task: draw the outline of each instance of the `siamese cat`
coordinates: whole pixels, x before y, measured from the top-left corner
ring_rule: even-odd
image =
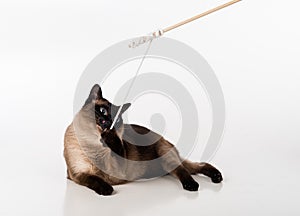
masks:
[[[199,184],[193,179],[191,175],[196,174],[202,174],[211,178],[212,182],[219,183],[223,180],[221,173],[214,167],[207,163],[191,162],[180,157],[178,152],[174,146],[160,135],[142,126],[129,124],[123,124],[122,114],[130,107],[129,103],[123,105],[121,110],[118,116],[116,116],[120,107],[113,104],[103,97],[101,87],[96,84],[92,88],[88,97],[80,111],[76,114],[71,124],[67,129],[65,133],[64,144],[64,155],[67,166],[67,178],[77,183],[93,190],[100,195],[110,195],[114,192],[112,185],[122,184],[139,179],[158,177],[163,175],[170,174],[179,180],[185,190],[192,191],[198,191]],[[116,122],[113,128],[110,129],[112,122],[116,117]]]

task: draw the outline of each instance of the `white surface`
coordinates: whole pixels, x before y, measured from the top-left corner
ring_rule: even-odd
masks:
[[[170,32],[168,36],[185,42],[200,52],[215,70],[224,90],[227,107],[227,128],[222,146],[213,161],[223,172],[225,179],[222,185],[213,185],[205,177],[196,177],[202,187],[198,193],[190,193],[182,190],[179,182],[169,177],[143,182],[138,182],[116,187],[117,194],[110,197],[97,196],[94,192],[67,181],[65,177],[65,167],[62,155],[64,130],[72,119],[72,102],[77,80],[88,62],[103,49],[118,41],[163,27],[226,1],[161,1],[155,0],[142,2],[137,0],[119,1],[32,1],[1,1],[0,6],[0,49],[1,141],[0,161],[1,167],[0,190],[0,215],[165,215],[170,213],[204,215],[299,215],[300,211],[298,203],[299,198],[300,138],[300,99],[299,95],[300,61],[300,32],[298,27],[299,13],[299,1],[245,1],[180,29]]]

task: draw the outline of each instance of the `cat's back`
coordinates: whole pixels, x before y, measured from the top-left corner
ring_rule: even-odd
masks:
[[[67,128],[65,132],[64,139],[64,147],[66,148],[70,147],[75,146],[79,143],[76,142],[78,142],[76,138],[75,132],[73,124],[74,123],[70,124]]]
[[[162,139],[162,136],[147,128],[143,126],[134,124],[124,124],[124,126],[123,139],[126,140],[126,141],[139,146],[148,146],[155,143],[161,139]]]
[[[65,132],[64,139],[64,156],[65,154],[65,157],[69,150],[81,150],[76,134],[73,123],[71,123],[67,128]]]

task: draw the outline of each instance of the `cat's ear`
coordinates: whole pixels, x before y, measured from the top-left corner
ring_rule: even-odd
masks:
[[[89,99],[95,100],[103,98],[102,97],[102,92],[101,87],[97,84],[95,84],[92,88],[89,95]]]
[[[127,103],[123,105],[121,112],[121,114],[125,112],[131,105],[131,103]]]
[[[85,105],[92,102],[93,101],[98,100],[103,98],[102,96],[102,92],[101,87],[97,84],[95,84],[92,88],[90,92],[89,96],[85,103]]]

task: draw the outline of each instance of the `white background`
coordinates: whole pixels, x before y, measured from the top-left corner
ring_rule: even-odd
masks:
[[[64,160],[62,156],[64,130],[72,120],[73,98],[77,82],[86,65],[102,50],[119,41],[146,33],[161,27],[167,26],[224,2],[215,0],[205,1],[182,1],[162,0],[140,1],[136,0],[78,1],[59,0],[45,1],[36,0],[20,1],[0,1],[0,85],[1,107],[0,117],[1,131],[0,141],[1,145],[0,158],[1,177],[0,182],[0,215],[164,215],[169,214],[224,215],[299,215],[300,141],[300,96],[300,60],[299,1],[262,1],[256,0],[244,1],[217,13],[168,33],[168,37],[174,38],[186,43],[201,53],[215,70],[224,91],[227,108],[227,128],[222,145],[212,162],[222,170],[225,179],[222,185],[213,185],[204,177],[196,177],[202,188],[196,193],[190,193],[182,190],[179,182],[170,177],[144,182],[137,182],[115,187],[117,193],[110,197],[102,197],[87,189],[66,180]]]

